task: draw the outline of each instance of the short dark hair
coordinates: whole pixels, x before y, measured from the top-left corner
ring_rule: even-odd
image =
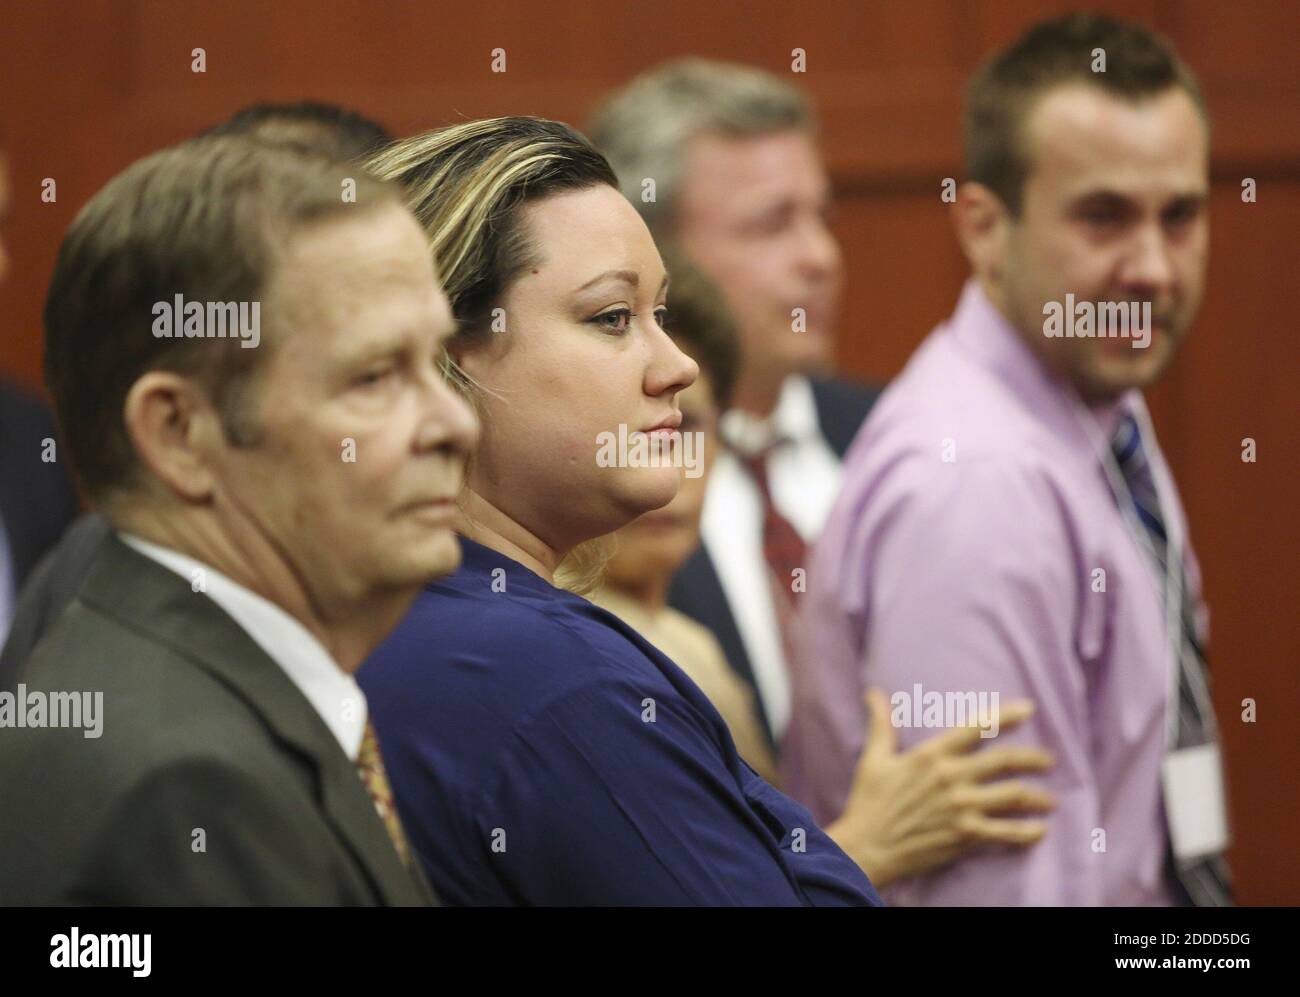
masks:
[[[730,405],[740,363],[740,350],[736,326],[718,286],[674,246],[661,243],[661,252],[670,277],[666,331],[709,377],[718,409],[724,412]]]
[[[168,370],[197,378],[222,414],[224,430],[233,443],[248,442],[252,431],[243,394],[275,330],[275,316],[267,316],[260,349],[246,349],[233,338],[161,338],[153,334],[154,306],[180,295],[193,302],[254,302],[265,292],[287,238],[301,225],[386,202],[399,203],[399,192],[349,165],[303,148],[233,135],[195,138],[137,161],[107,184],[77,215],[59,249],[45,307],[45,378],[73,470],[93,503],[130,484],[139,466],[123,420],[124,403],[131,386],[149,370]],[[345,181],[355,183],[355,203],[344,202]]]
[[[1023,144],[1023,127],[1037,99],[1061,84],[1077,82],[1097,87],[1109,94],[1134,101],[1180,86],[1192,99],[1208,125],[1209,120],[1198,80],[1165,38],[1142,26],[1094,14],[1072,14],[1034,24],[1020,39],[984,64],[967,86],[964,116],[964,134],[967,177],[993,189],[1013,215],[1019,215],[1024,184],[1030,167]],[[1105,72],[1093,72],[1094,51],[1100,49],[1105,55]]]
[[[230,118],[203,133],[207,135],[252,134],[266,141],[297,144],[318,150],[337,159],[354,162],[361,161],[395,139],[382,124],[357,112],[329,103],[307,100],[295,103],[260,103],[241,109]]]

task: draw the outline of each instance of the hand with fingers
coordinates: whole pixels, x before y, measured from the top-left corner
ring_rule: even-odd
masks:
[[[1030,847],[1046,834],[1046,821],[1008,815],[1047,812],[1054,807],[1053,795],[1021,779],[989,781],[1017,773],[1041,772],[1055,763],[1052,754],[1038,747],[1020,745],[979,749],[981,727],[959,727],[900,754],[886,699],[880,690],[871,690],[866,697],[870,718],[869,732],[842,816],[824,829],[866,873],[878,888],[894,881],[926,872],[948,863],[975,847],[989,843]],[[1034,712],[1031,700],[1008,702],[999,715],[1002,730],[1019,726]]]

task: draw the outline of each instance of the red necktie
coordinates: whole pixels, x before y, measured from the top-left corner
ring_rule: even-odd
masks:
[[[806,569],[807,546],[792,524],[782,515],[773,502],[768,482],[767,457],[778,446],[787,441],[779,438],[752,457],[740,457],[758,489],[762,503],[763,517],[762,533],[764,556],[768,565],[775,606],[788,664],[793,644],[793,630],[796,614],[795,569]]]

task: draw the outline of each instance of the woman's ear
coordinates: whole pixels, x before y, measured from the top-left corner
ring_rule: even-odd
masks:
[[[448,355],[460,370],[474,380],[481,380],[504,350],[508,333],[504,324],[498,332],[493,324],[484,329],[470,334],[453,337],[446,347]]]
[[[194,502],[204,501],[213,493],[214,481],[208,458],[213,432],[220,433],[220,419],[193,379],[169,371],[151,370],[142,375],[128,391],[123,413],[126,428],[139,459],[149,472],[183,500]]]

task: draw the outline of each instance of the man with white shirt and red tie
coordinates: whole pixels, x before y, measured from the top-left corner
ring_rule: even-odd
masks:
[[[921,743],[951,719],[936,706],[933,723],[916,724],[918,705],[1031,697],[1038,708],[1022,733],[1059,759],[1043,783],[1059,802],[1043,841],[1023,851],[983,850],[945,869],[895,884],[890,899],[913,904],[1214,905],[1232,902],[1223,851],[1227,835],[1216,723],[1207,688],[1200,581],[1176,487],[1156,439],[1140,390],[1162,374],[1193,323],[1202,295],[1208,246],[1209,125],[1198,83],[1164,40],[1142,28],[1101,17],[1075,15],[1040,24],[982,68],[967,92],[966,125],[967,181],[960,189],[953,220],[973,273],[950,320],[932,332],[876,407],[846,459],[843,490],[811,561],[795,712],[785,751],[786,787],[824,822],[841,808],[868,724],[860,693],[870,684],[891,693],[902,745]]]

